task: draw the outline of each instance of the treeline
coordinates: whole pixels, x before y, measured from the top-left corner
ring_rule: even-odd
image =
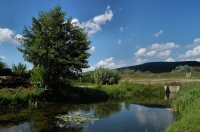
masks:
[[[26,78],[26,79],[30,78],[30,70],[28,70],[28,66],[27,68],[26,64],[21,63],[21,62],[16,65],[17,64],[12,64],[11,67],[9,66],[5,63],[0,60],[0,76],[11,76],[15,77]]]
[[[131,66],[127,67],[119,68],[116,70],[123,71],[124,69],[128,69],[136,71],[145,72],[147,71],[153,73],[159,73],[170,72],[176,68],[176,67],[181,66],[187,65],[190,66],[195,67],[196,65],[196,67],[200,66],[200,62],[194,61],[183,61],[179,62],[152,62],[146,63],[139,65]]]

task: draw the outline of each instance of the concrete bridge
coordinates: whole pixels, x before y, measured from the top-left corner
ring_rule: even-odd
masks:
[[[164,86],[165,92],[168,93],[173,93],[178,91],[180,87],[181,86]]]

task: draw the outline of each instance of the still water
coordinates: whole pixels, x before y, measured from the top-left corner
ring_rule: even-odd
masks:
[[[53,104],[37,107],[39,108],[31,108],[11,109],[1,110],[0,115],[0,132],[29,132],[34,131],[38,132],[42,131],[49,132],[146,132],[144,131],[153,132],[157,132],[164,131],[168,125],[175,122],[175,117],[171,109],[166,107],[166,99],[160,100],[159,101],[155,99],[153,101],[149,99],[146,101],[140,102],[140,105],[133,103],[135,101],[113,101],[103,102],[92,104],[81,104],[77,105],[69,104]],[[62,115],[73,117],[73,115],[88,115],[93,118],[84,121],[81,123],[65,121],[59,118],[55,118],[58,116],[64,116]]]

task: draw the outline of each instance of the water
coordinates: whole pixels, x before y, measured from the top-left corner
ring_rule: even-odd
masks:
[[[172,123],[176,120],[170,108],[166,108],[166,100],[159,101],[154,99],[153,101],[148,99],[148,101],[143,101],[139,103],[144,105],[134,104],[131,100],[127,101],[111,101],[92,104],[81,104],[77,105],[69,104],[53,104],[49,105],[41,106],[35,109],[26,108],[1,110],[0,115],[0,132],[28,132],[33,131],[60,132],[144,132],[147,130],[153,132],[164,131],[168,125]],[[72,116],[77,114],[84,115],[90,115],[91,117],[98,118],[97,120],[87,120],[80,124],[73,123],[64,121],[55,117],[59,115],[70,115]],[[143,102],[145,102],[150,102],[147,104]]]

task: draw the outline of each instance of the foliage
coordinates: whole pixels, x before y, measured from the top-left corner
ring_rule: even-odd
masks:
[[[119,72],[116,70],[112,70],[107,68],[101,67],[97,68],[96,67],[95,72],[94,70],[91,74],[91,78],[92,82],[96,83],[97,84],[101,82],[105,82],[105,81],[107,78],[110,79],[113,77],[112,81],[114,82],[112,83],[118,83],[118,81],[119,81],[121,77]]]
[[[134,73],[137,74],[143,74],[143,72],[139,70],[138,70]]]
[[[12,71],[8,66],[8,65],[0,60],[0,76],[8,76],[12,75]]]
[[[125,74],[134,74],[135,72],[135,70],[133,69],[125,68],[127,69],[123,69],[119,70],[120,73]]]
[[[87,51],[89,48],[90,41],[88,41],[87,33],[85,33],[83,29],[77,26],[72,22],[72,18],[65,20],[66,13],[61,11],[61,7],[57,5],[54,9],[47,12],[39,12],[38,19],[34,17],[32,19],[32,26],[25,26],[23,32],[22,45],[17,49],[22,52],[25,60],[29,62],[34,64],[35,67],[44,67],[44,77],[46,78],[41,78],[45,84],[52,88],[56,88],[57,84],[65,82],[74,78],[77,78],[80,73],[82,68],[88,68],[87,59],[90,55]]]
[[[43,67],[36,67],[34,68],[33,68],[31,72],[31,76],[30,81],[31,85],[38,89],[40,88],[44,88],[46,84],[45,85],[44,79],[45,81],[45,76],[44,72],[45,72]]]
[[[173,70],[172,69],[172,73],[176,73],[187,72],[185,73],[189,72],[192,72],[193,71],[193,67],[187,65],[181,66],[182,65],[178,66]]]
[[[82,73],[81,80],[79,80],[83,83],[90,83],[91,81],[91,73],[89,72],[84,72],[86,73]]]
[[[25,78],[30,78],[30,73],[27,69],[27,68],[26,64],[18,63],[18,65],[12,64],[12,69],[13,75],[18,77]]]

